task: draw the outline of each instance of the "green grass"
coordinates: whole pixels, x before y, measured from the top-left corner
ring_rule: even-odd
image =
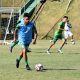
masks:
[[[48,32],[57,21],[58,20],[60,19],[65,12],[66,10],[66,6],[67,8],[68,2],[70,0],[63,0],[63,2],[53,1],[52,3],[51,0],[47,0],[47,1],[38,19],[36,22],[36,24],[39,36],[40,39]],[[68,10],[69,10],[67,14],[65,15],[69,16],[69,18],[73,28],[72,27],[72,32],[73,32],[76,39],[80,39],[79,35],[80,33],[80,0],[73,0],[73,1],[70,6]],[[12,6],[17,7],[22,7],[24,5],[24,1],[29,1],[27,0],[14,0],[14,4],[13,6],[13,1],[11,0],[2,0],[2,5],[0,6],[5,7],[14,7]],[[54,28],[50,33],[49,35],[51,36],[53,34]],[[56,25],[55,28],[56,29],[58,25]]]
[[[0,45],[0,80],[80,80],[80,41],[76,42],[76,45],[72,45],[71,42],[68,42],[68,44],[64,46],[63,50],[64,54],[58,54],[57,52],[57,48],[59,48],[60,44],[60,42],[57,42],[55,46],[51,50],[51,55],[48,55],[46,52],[47,49],[49,45],[49,41],[47,40],[43,40],[41,41],[39,40],[36,45],[31,45],[30,47],[32,50],[32,52],[28,54],[29,60],[30,65],[32,69],[32,71],[27,71],[25,68],[24,60],[22,60],[20,64],[20,68],[18,70],[15,66],[15,62],[16,58],[20,55],[18,54],[21,50],[22,49],[18,46],[15,47],[13,51],[13,53],[12,55],[9,51],[9,46],[5,45],[5,46]],[[46,70],[42,72],[39,72],[35,71],[34,67],[36,63],[40,63],[44,65],[44,67]]]

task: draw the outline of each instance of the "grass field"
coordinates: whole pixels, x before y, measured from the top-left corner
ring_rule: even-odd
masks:
[[[52,27],[62,16],[65,12],[68,4],[69,0],[63,0],[63,2],[54,1],[54,0],[53,1],[52,3],[52,0],[47,0],[47,1],[40,15],[39,16],[39,17],[36,22],[36,25],[38,32],[40,40]],[[69,10],[67,14],[66,14],[69,18],[72,25],[72,32],[74,33],[75,37],[75,38],[80,39],[79,35],[80,33],[80,0],[73,0],[68,10]],[[22,7],[23,6],[25,1],[30,1],[28,0],[0,0],[0,6],[5,7]],[[53,28],[49,34],[51,36],[54,32],[58,25],[58,23],[55,27],[55,28],[54,30]],[[39,0],[35,0],[37,1]]]
[[[76,45],[72,45],[71,42],[68,42],[68,44],[64,46],[63,50],[64,54],[58,54],[57,51],[58,47],[59,49],[60,43],[61,42],[57,42],[53,49],[51,49],[51,55],[48,55],[46,52],[47,49],[49,45],[49,40],[39,40],[36,45],[31,45],[30,47],[32,50],[32,52],[28,54],[29,58],[29,62],[32,69],[32,71],[27,71],[25,68],[24,60],[22,60],[20,64],[20,68],[18,70],[15,66],[15,62],[16,58],[20,55],[18,53],[20,52],[21,48],[18,46],[15,47],[13,51],[13,53],[12,55],[9,51],[9,46],[5,45],[1,46],[0,44],[0,80],[80,80],[80,41],[76,42]],[[38,63],[39,63],[43,64],[45,69],[47,69],[42,72],[39,72],[35,71],[34,66]]]

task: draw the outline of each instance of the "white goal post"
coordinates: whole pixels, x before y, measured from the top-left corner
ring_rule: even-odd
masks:
[[[13,8],[12,6],[12,8],[8,7],[9,8],[3,7],[1,7],[0,10],[0,34],[2,30],[2,34],[4,34],[2,40],[0,37],[0,43],[6,44],[5,43],[9,44],[10,43],[6,40],[9,34],[12,34],[13,30],[13,27],[15,26],[11,27],[10,24],[14,25],[14,18],[15,14],[18,13],[19,8],[15,8],[18,10],[13,9],[16,7]],[[13,20],[13,23],[11,23],[11,20]],[[8,21],[5,20],[6,18],[7,20]],[[4,32],[3,30],[4,28]],[[2,21],[3,20],[5,21]],[[10,36],[9,35],[9,37],[10,37]]]
[[[11,12],[8,24],[7,26],[5,35],[3,43],[6,43],[6,39],[7,35],[9,32],[9,28],[12,15],[14,11],[12,8]]]

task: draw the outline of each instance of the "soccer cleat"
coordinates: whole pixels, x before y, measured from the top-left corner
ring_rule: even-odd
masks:
[[[10,51],[12,54],[12,49],[13,49],[11,45],[10,47]]]
[[[31,52],[32,51],[28,49],[27,52]]]
[[[72,41],[72,44],[75,45],[75,41]]]
[[[26,68],[27,70],[31,70],[31,69],[27,63]]]
[[[50,54],[49,50],[47,50],[47,54]]]
[[[75,41],[72,39],[71,41],[74,46],[75,42]]]
[[[58,48],[58,52],[62,54],[64,53],[59,49]]]
[[[19,68],[19,61],[20,60],[16,59],[16,68]]]

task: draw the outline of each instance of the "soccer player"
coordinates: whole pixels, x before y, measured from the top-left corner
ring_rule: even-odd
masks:
[[[54,44],[55,44],[58,39],[62,39],[63,41],[61,46],[58,50],[59,53],[64,53],[61,51],[64,45],[66,40],[65,39],[63,35],[64,28],[65,26],[66,21],[67,23],[68,17],[66,16],[65,15],[60,23],[59,22],[59,27],[55,32],[52,39],[51,44],[47,51],[48,54],[50,54],[50,50]]]
[[[65,23],[65,27],[64,30],[65,28],[64,35],[64,36],[66,40],[67,41],[68,37],[71,37],[71,40],[72,44],[75,44],[73,33],[70,31],[70,27],[71,29],[72,27],[69,21],[69,20]],[[66,42],[66,43],[67,43],[67,42]]]
[[[10,52],[12,53],[13,48],[20,42],[17,40],[15,42],[13,41],[11,42],[10,47]],[[18,21],[17,25],[20,23],[24,23],[23,17],[22,19]],[[34,36],[35,32],[33,29],[32,36],[33,41],[34,40]],[[27,52],[31,52],[31,51],[28,46]]]
[[[22,48],[22,50],[18,59],[16,59],[16,67],[19,68],[19,64],[22,58],[24,58],[25,64],[26,64],[26,68],[27,70],[31,70],[31,68],[29,66],[28,60],[27,49],[30,44],[32,41],[32,33],[34,30],[35,34],[34,32],[34,37],[33,44],[36,44],[37,36],[37,32],[36,28],[33,23],[29,21],[29,15],[26,13],[25,12],[23,17],[24,23],[21,23],[17,25],[15,30],[14,33],[14,41],[13,39],[14,43],[17,39],[16,36],[18,31],[18,39],[19,43]]]

